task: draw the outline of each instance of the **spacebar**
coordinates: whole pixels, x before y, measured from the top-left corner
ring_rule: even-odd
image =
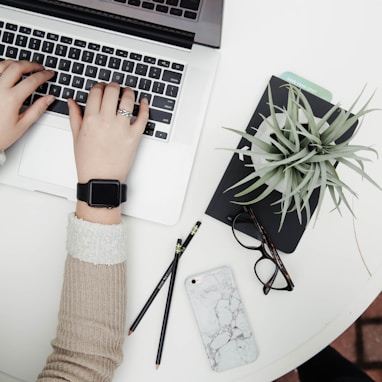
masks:
[[[69,114],[67,102],[66,101],[56,100],[48,107],[49,112],[50,111],[52,111],[58,113],[67,115]]]

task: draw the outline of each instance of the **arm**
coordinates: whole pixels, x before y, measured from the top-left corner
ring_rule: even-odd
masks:
[[[126,255],[124,226],[121,222],[121,207],[110,209],[89,207],[86,203],[78,201],[75,214],[69,217],[67,248],[68,250],[60,308],[57,335],[52,344],[54,349],[37,381],[110,381],[116,368],[122,360],[122,346],[125,335],[126,284]],[[84,118],[74,101],[69,101],[70,118],[73,135],[74,148],[79,182],[84,183],[91,179],[117,179],[124,183],[133,160],[138,143],[148,119],[148,106],[146,100],[142,101],[137,119],[131,125],[129,119],[116,113],[120,89],[117,84],[96,84],[90,92]],[[132,89],[124,89],[119,106],[128,110],[133,110],[134,96]]]

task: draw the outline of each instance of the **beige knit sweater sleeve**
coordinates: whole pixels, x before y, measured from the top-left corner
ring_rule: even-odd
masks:
[[[125,245],[123,225],[107,226],[85,222],[71,215],[69,219],[68,236],[68,255],[65,266],[64,277],[56,338],[52,342],[53,352],[48,358],[45,366],[38,378],[38,382],[57,381],[88,382],[111,381],[115,370],[122,360],[122,346],[125,335],[126,281]]]

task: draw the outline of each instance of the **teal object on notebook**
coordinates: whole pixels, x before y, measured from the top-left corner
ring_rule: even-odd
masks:
[[[294,73],[290,72],[285,72],[281,74],[280,78],[287,82],[300,88],[326,101],[331,102],[332,98],[332,93],[326,89]]]

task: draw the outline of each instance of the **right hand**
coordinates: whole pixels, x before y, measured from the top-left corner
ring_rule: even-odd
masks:
[[[142,100],[138,116],[134,122],[130,124],[130,118],[117,114],[117,108],[133,111],[134,105],[134,92],[129,88],[124,88],[118,107],[118,100],[121,88],[115,83],[106,84],[98,83],[90,90],[83,119],[79,107],[73,100],[69,100],[69,111],[74,143],[74,149],[79,183],[85,183],[92,179],[118,179],[121,183],[125,181],[134,159],[137,147],[148,120],[149,108],[146,100]]]

